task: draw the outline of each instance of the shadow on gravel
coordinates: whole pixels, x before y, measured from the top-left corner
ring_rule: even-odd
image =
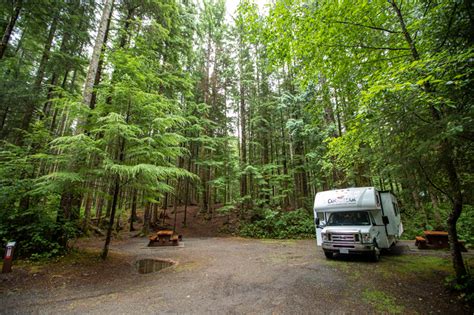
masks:
[[[374,263],[368,255],[348,254],[335,254],[331,260],[336,261],[358,262],[370,263]]]
[[[387,250],[382,251],[383,255],[386,256],[399,256],[405,254],[410,251],[410,249],[408,245],[397,245]]]
[[[370,263],[374,263],[371,258],[370,255],[359,254],[337,254],[331,259],[333,260],[344,261],[363,262]],[[384,257],[396,256],[400,256],[406,254],[409,250],[408,246],[404,245],[397,245],[389,249],[383,249],[381,252],[381,260]]]

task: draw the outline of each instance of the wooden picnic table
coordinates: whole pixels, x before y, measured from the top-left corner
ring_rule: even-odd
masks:
[[[430,248],[435,249],[445,248],[449,248],[448,232],[444,231],[427,231],[429,230],[423,232],[424,236],[417,236],[415,240],[415,245],[420,249],[426,249]],[[466,243],[462,240],[457,240],[462,252],[468,251],[464,245]]]
[[[175,232],[171,230],[161,230],[150,236],[149,237],[150,242],[148,246],[165,246],[170,245],[177,246],[182,239],[182,235],[175,234]]]
[[[427,242],[427,244],[432,246],[435,248],[449,248],[448,233],[449,232],[443,231],[424,231],[424,236]]]
[[[175,233],[171,230],[161,230],[156,233],[156,236],[157,234],[159,240],[162,241],[169,241],[173,235]]]

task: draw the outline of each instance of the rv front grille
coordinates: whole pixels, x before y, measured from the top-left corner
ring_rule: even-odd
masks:
[[[356,236],[359,236],[356,234],[332,234],[331,236],[331,240],[334,242],[352,242],[352,243],[356,242]]]

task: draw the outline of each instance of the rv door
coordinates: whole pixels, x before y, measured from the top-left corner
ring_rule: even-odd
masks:
[[[317,246],[322,246],[322,237],[321,233],[323,228],[324,228],[325,223],[324,218],[324,214],[322,213],[315,213],[315,220],[316,234]]]

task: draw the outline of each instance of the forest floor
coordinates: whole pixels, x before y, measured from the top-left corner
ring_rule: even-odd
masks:
[[[225,228],[226,218],[214,218],[210,222],[191,213],[189,228],[178,231],[185,237],[179,247],[147,247],[148,239],[137,237],[132,233],[124,232],[113,241],[108,259],[104,262],[97,258],[103,244],[103,238],[80,239],[76,244],[77,250],[65,257],[46,263],[16,262],[13,273],[0,275],[0,313],[10,314],[43,313],[93,314],[208,313],[298,314],[337,313],[472,314],[471,310],[460,302],[459,296],[447,290],[444,283],[451,270],[449,254],[445,251],[419,251],[412,246],[413,242],[403,242],[392,252],[382,256],[380,262],[373,263],[362,257],[341,257],[328,261],[313,240],[258,240],[219,235]],[[141,274],[137,272],[137,261],[142,259],[160,259],[174,262],[172,266],[153,273]],[[465,256],[473,263],[472,252]]]

